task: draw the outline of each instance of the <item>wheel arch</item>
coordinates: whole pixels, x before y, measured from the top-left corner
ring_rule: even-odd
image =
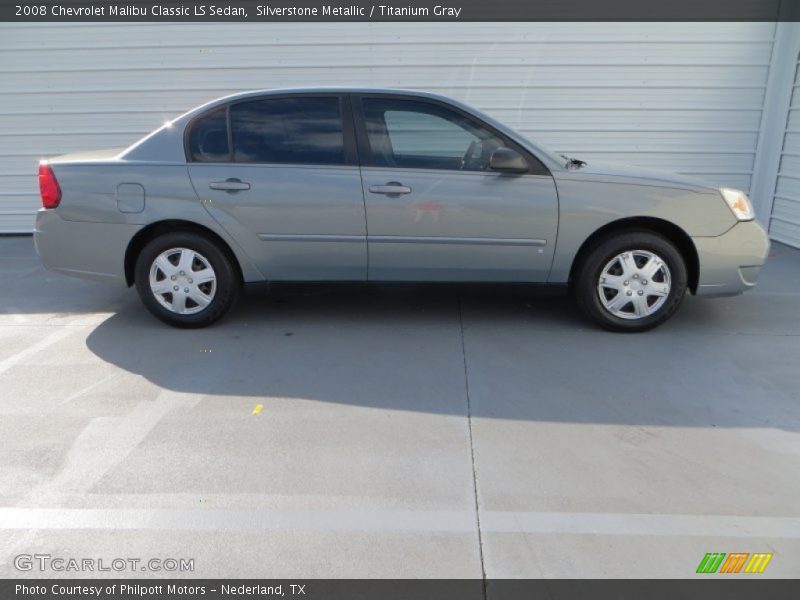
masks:
[[[592,249],[604,239],[618,233],[634,231],[648,231],[661,235],[673,243],[681,254],[686,265],[688,278],[688,286],[692,293],[696,293],[699,277],[699,258],[695,245],[691,238],[682,228],[671,222],[663,219],[652,217],[630,217],[613,221],[596,230],[581,245],[573,260],[570,270],[569,279],[571,283],[578,268]]]
[[[147,243],[159,236],[166,233],[182,231],[192,232],[203,236],[219,246],[231,262],[237,274],[239,281],[243,281],[243,274],[239,260],[228,243],[218,234],[209,228],[194,222],[176,219],[153,222],[136,233],[127,246],[124,263],[126,283],[129,287],[135,282],[135,265],[138,256]]]

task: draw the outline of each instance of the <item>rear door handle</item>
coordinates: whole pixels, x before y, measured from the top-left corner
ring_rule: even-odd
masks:
[[[370,186],[369,189],[370,193],[391,195],[396,194],[407,194],[412,192],[412,188],[405,186],[398,182],[389,182],[385,185],[378,185]]]
[[[237,178],[230,178],[224,181],[214,181],[209,184],[210,189],[221,190],[233,193],[240,191],[249,190],[251,187],[250,183],[244,182]]]

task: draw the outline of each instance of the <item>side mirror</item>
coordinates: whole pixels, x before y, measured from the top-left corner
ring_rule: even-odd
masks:
[[[495,150],[491,155],[489,165],[492,170],[502,171],[516,173],[521,173],[529,171],[529,166],[523,156],[514,150],[506,147],[502,147]]]

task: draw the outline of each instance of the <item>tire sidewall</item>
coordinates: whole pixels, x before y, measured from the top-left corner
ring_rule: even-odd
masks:
[[[201,235],[190,232],[175,232],[162,235],[149,242],[140,253],[135,266],[135,286],[142,301],[148,310],[159,319],[173,326],[187,328],[204,327],[216,321],[224,315],[234,302],[238,294],[239,282],[230,260],[218,246]],[[216,291],[213,299],[207,307],[198,313],[184,315],[173,313],[160,304],[150,289],[149,278],[151,266],[156,258],[163,252],[173,248],[186,248],[196,251],[207,259],[214,270],[216,277]]]
[[[592,319],[605,328],[614,331],[626,331],[630,332],[643,331],[654,328],[670,318],[678,308],[685,294],[687,286],[687,270],[681,254],[673,244],[661,236],[647,232],[630,232],[606,238],[589,255],[580,269],[577,290],[578,302],[581,307]],[[624,251],[645,250],[652,252],[665,262],[670,271],[671,289],[666,301],[656,312],[641,319],[624,319],[609,313],[603,305],[597,290],[597,286],[603,269],[614,257]]]

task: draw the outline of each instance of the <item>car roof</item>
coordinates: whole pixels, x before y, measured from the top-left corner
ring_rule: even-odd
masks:
[[[446,98],[446,97],[435,93],[406,88],[372,87],[340,86],[316,86],[312,87],[267,88],[255,90],[251,90],[237,93],[226,96],[228,98],[240,96],[265,95],[275,94],[294,93],[374,93],[429,96],[441,98]]]
[[[453,104],[461,104],[449,97],[435,93],[405,88],[357,87],[327,86],[316,87],[269,88],[239,92],[217,98],[190,111],[195,112],[200,109],[204,110],[213,106],[241,99],[273,95],[302,94],[371,94],[404,95],[438,100]]]

